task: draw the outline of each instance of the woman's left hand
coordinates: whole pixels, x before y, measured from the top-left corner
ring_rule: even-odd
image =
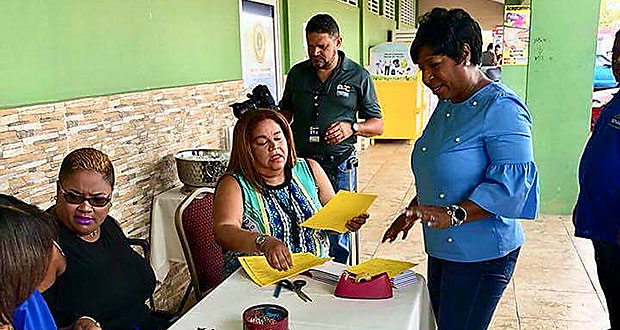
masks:
[[[431,205],[425,206],[419,206],[415,207],[417,214],[423,223],[426,223],[430,228],[435,229],[443,229],[447,228],[451,226],[451,218],[444,207]]]
[[[352,232],[354,232],[360,229],[367,221],[370,215],[368,213],[364,213],[347,221],[346,225],[345,225],[348,230]]]

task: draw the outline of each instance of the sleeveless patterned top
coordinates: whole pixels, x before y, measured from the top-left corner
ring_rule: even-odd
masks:
[[[299,159],[283,184],[276,186],[268,186],[262,191],[256,191],[243,176],[236,174],[232,175],[240,185],[242,190],[244,210],[242,221],[242,229],[265,234],[278,238],[285,244],[291,253],[304,252],[312,253],[320,257],[327,257],[329,252],[329,242],[326,231],[301,227],[300,224],[312,216],[321,208],[316,183],[308,164],[304,159]],[[239,253],[224,250],[224,272],[227,276],[240,266],[237,256],[252,255],[248,253]]]

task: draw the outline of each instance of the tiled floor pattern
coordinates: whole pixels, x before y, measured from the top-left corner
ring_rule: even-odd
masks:
[[[570,217],[542,215],[536,221],[523,221],[526,239],[512,280],[496,310],[490,329],[519,329],[528,330],[541,329],[596,330],[609,328],[604,298],[597,279],[592,246],[589,240],[574,237]],[[409,158],[412,146],[406,142],[380,142],[360,153],[359,184],[360,192],[379,194],[370,210],[371,220],[361,231],[361,255],[363,260],[376,256],[407,260],[419,263],[414,269],[426,277],[426,258],[420,226],[415,226],[405,241],[399,240],[391,244],[380,244],[380,239],[394,217],[411,199],[415,193]]]

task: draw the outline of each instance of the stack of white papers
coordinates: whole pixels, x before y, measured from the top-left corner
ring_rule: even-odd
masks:
[[[417,282],[417,278],[414,271],[410,269],[405,271],[391,279],[392,285],[395,289],[398,289],[406,287],[414,284]]]
[[[342,270],[342,266],[332,263],[327,263],[320,266],[311,268],[309,271],[311,275],[312,279],[328,284],[333,285],[337,284],[343,271]]]

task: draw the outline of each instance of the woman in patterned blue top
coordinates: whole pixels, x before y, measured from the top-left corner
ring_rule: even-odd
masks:
[[[428,284],[433,308],[440,329],[486,329],[501,296],[512,275],[524,234],[518,218],[536,218],[538,211],[538,174],[533,158],[531,135],[531,117],[526,107],[517,95],[503,84],[492,82],[478,69],[481,59],[482,44],[480,27],[467,12],[460,9],[435,8],[421,18],[419,28],[411,47],[411,56],[423,72],[423,82],[441,99],[421,137],[416,143],[410,160],[416,181],[417,195],[386,232],[383,240],[394,241],[402,230],[404,236],[417,221],[422,221],[428,262]]]
[[[272,267],[279,270],[285,270],[292,267],[291,252],[308,252],[326,258],[329,252],[329,242],[326,231],[303,228],[299,225],[315,213],[334,196],[334,191],[324,171],[315,161],[296,157],[291,131],[285,118],[280,114],[271,110],[253,110],[244,113],[235,126],[233,145],[227,174],[220,179],[215,195],[214,206],[214,228],[216,241],[225,249],[225,273],[230,273],[240,265],[235,258],[240,255],[263,253]],[[347,228],[352,231],[358,230],[366,221],[368,214],[362,214],[348,221]]]

